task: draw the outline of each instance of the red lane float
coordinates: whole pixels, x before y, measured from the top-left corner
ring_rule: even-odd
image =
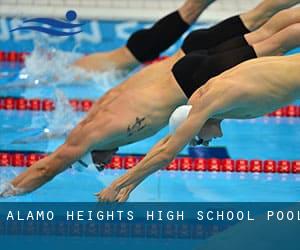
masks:
[[[231,159],[224,159],[222,160],[214,158],[210,159],[183,157],[178,157],[172,161],[170,165],[163,169],[167,171],[189,171],[202,172],[206,171],[211,172],[234,172],[245,173],[249,172],[254,173],[268,173],[291,174],[300,174],[300,160],[291,161],[285,160],[281,160],[277,161],[273,160],[249,160],[239,159],[235,160]],[[37,153],[11,152],[0,152],[0,167],[6,167],[10,166],[17,167],[28,167],[30,166],[47,155],[48,154]],[[123,156],[115,155],[112,159],[110,163],[106,165],[106,169],[129,169],[134,167],[143,157],[141,156]]]
[[[235,166],[235,170],[238,172],[248,172],[249,170],[248,165],[248,163],[249,165],[248,160],[239,159],[237,160],[236,161]]]
[[[0,62],[18,63],[23,63],[25,59],[26,56],[30,54],[31,53],[25,52],[21,52],[11,51],[7,52],[3,51],[0,51]]]
[[[277,165],[276,161],[272,160],[265,160],[263,166],[265,174],[266,173],[275,173],[277,169]]]
[[[29,111],[53,111],[55,108],[55,104],[53,100],[47,99],[40,99],[36,98],[32,99],[18,98],[7,97],[1,98],[0,96],[0,109],[7,110]],[[89,111],[93,104],[93,100],[83,99],[85,100],[78,100],[72,99],[68,101],[75,111],[80,111],[85,112]]]
[[[37,98],[33,99],[18,98],[10,97],[0,97],[0,109],[7,110],[14,110],[45,111],[54,111],[55,107],[54,101],[49,99],[41,99]],[[277,111],[267,115],[267,116],[272,117],[300,117],[300,106],[294,105],[290,105]],[[77,99],[70,99],[69,102],[75,111],[85,112],[89,111],[93,104],[94,100],[84,99],[83,100]]]
[[[269,114],[266,116],[273,117],[300,117],[300,106],[294,105],[289,105],[289,106],[281,108],[276,111]]]
[[[31,54],[29,52],[25,52],[7,51],[0,51],[0,62],[19,63],[23,63],[25,59],[26,56]],[[145,66],[161,61],[169,57],[167,56],[163,56],[154,60],[144,63]]]

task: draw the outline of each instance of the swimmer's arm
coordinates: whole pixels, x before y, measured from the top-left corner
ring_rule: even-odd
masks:
[[[29,168],[24,172],[13,180],[11,183],[16,190],[16,193],[12,195],[19,195],[31,192],[48,182],[61,172],[68,168],[69,164],[68,165],[69,159],[63,159],[54,155],[55,156],[51,155],[39,161]]]
[[[65,170],[73,163],[81,157],[85,153],[89,146],[88,141],[81,139],[81,143],[71,143],[67,142],[59,147],[57,150],[50,155],[42,159],[34,164],[14,179],[11,182],[14,190],[9,194],[4,194],[0,193],[0,197],[8,195],[20,195],[28,193],[33,191],[40,187],[51,180],[57,175]],[[80,138],[72,138],[78,140]],[[87,137],[81,137],[84,138],[89,138]]]
[[[168,165],[184,147],[191,139],[195,137],[208,119],[210,115],[209,110],[202,110],[200,113],[192,109],[190,114],[187,120],[179,127],[174,135],[170,135],[166,137],[157,144],[145,157],[142,161],[137,164],[137,166],[131,169],[125,174],[121,177],[112,183],[109,189],[105,190],[98,194],[100,200],[105,201],[114,201],[116,197],[118,192],[123,188],[133,184],[135,187],[151,174]]]

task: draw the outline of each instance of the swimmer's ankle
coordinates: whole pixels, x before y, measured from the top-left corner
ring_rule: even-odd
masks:
[[[272,15],[267,13],[266,13],[262,15],[258,15],[255,13],[251,11],[249,12],[247,12],[240,15],[240,17],[243,23],[250,32],[254,31],[259,28],[269,20]]]
[[[178,10],[182,18],[186,23],[191,25],[192,24],[196,21],[202,12],[211,4],[216,0],[188,0],[184,2],[184,3]]]
[[[240,16],[244,23],[247,28],[251,31],[253,31],[257,29],[263,25],[273,16],[280,11],[291,7],[295,5],[300,2],[300,0],[280,0],[276,1],[270,0],[267,0],[263,1],[253,9],[240,15]]]

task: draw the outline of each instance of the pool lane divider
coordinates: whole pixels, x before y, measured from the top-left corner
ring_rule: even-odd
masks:
[[[8,51],[0,51],[0,62],[17,63],[24,63],[26,56],[28,56],[32,53],[28,52],[24,52]],[[169,57],[167,56],[162,56],[154,60],[144,63],[145,66],[165,59]]]
[[[49,99],[40,99],[38,98],[30,99],[14,97],[0,97],[0,110],[5,110],[28,111],[43,111],[47,112],[55,110],[55,104],[53,100]],[[267,116],[272,117],[300,117],[300,105],[289,105],[267,115]],[[75,111],[84,112],[89,111],[93,104],[95,100],[85,99],[70,99],[69,102]]]
[[[251,160],[241,159],[219,159],[213,158],[209,159],[199,158],[194,158],[182,156],[173,160],[170,165],[163,169],[167,171],[182,171],[205,172],[227,172],[250,173],[267,173],[290,174],[300,174],[300,160],[288,161],[290,160],[281,160],[277,161],[273,160],[261,160],[255,159]],[[48,153],[40,152],[36,152],[0,151],[0,168],[11,167],[29,167],[36,162],[48,155]],[[106,165],[106,169],[112,169],[116,170],[133,168],[137,163],[143,159],[144,155],[124,155],[115,155],[112,159],[110,163]]]
[[[0,51],[0,62],[18,63],[24,63],[26,55],[27,56],[31,54],[28,52],[22,52],[10,51],[8,52],[4,51]]]

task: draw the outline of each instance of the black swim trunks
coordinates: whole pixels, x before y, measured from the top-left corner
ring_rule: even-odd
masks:
[[[208,50],[213,48],[221,44],[226,41],[227,41],[236,37],[240,37],[250,32],[244,24],[239,16],[235,16],[225,20],[218,24],[208,29],[201,29],[193,31],[188,35],[184,41],[182,46],[182,50],[187,54],[197,50]]]
[[[241,63],[250,59],[257,58],[254,48],[248,45],[244,47],[212,55],[206,55],[201,52],[194,51],[188,54],[182,58],[173,66],[172,71],[175,78],[187,97],[189,98],[198,88],[205,84],[208,80]]]

